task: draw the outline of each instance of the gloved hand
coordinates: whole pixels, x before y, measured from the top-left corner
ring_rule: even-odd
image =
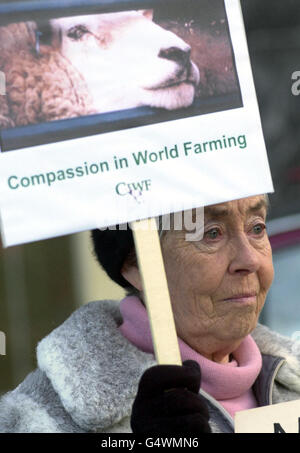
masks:
[[[208,409],[204,398],[198,394],[201,383],[201,373],[200,366],[195,362],[191,360],[184,362],[182,366],[172,365],[159,365],[152,367],[145,371],[140,380],[137,394],[133,405],[131,417],[131,426],[133,433],[140,434],[167,435],[191,435],[195,436],[201,433],[209,433],[211,430],[208,423],[209,417]]]

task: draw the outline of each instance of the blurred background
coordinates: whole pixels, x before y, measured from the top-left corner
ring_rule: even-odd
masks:
[[[271,239],[274,255],[275,279],[260,319],[261,322],[286,335],[300,338],[300,121],[300,96],[292,95],[292,74],[300,69],[300,1],[294,0],[241,0],[253,72],[275,192],[270,195],[271,209],[267,226]],[[65,320],[78,306],[93,300],[122,298],[124,294],[122,289],[110,281],[96,263],[92,254],[89,232],[4,249],[0,246],[0,330],[6,335],[6,355],[0,355],[0,394],[15,388],[36,365],[35,350],[37,343],[46,335]]]
[[[300,132],[299,121],[300,97],[292,94],[293,73],[300,70],[300,2],[296,0],[241,0],[252,67],[270,166],[275,190],[274,194],[270,194],[271,209],[267,227],[273,250],[275,278],[259,321],[283,334],[300,339]]]

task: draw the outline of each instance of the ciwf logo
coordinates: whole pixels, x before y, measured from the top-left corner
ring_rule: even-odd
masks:
[[[0,330],[0,355],[6,355],[6,338],[4,332],[1,332]]]
[[[0,95],[6,95],[6,80],[5,75],[1,70],[0,72]]]

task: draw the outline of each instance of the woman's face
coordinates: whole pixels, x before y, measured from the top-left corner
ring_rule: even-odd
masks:
[[[273,279],[272,253],[265,227],[266,213],[266,204],[263,196],[256,196],[210,206],[205,208],[204,231],[203,239],[196,242],[185,241],[185,231],[170,231],[165,234],[162,244],[163,255],[177,332],[180,337],[193,348],[212,360],[225,361],[224,357],[235,349],[246,335],[250,333],[255,327]]]

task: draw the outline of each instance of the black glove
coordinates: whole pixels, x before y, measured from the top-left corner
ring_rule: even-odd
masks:
[[[171,365],[159,365],[152,367],[145,371],[140,380],[137,394],[133,405],[131,417],[131,426],[133,433],[140,434],[167,435],[197,435],[201,433],[209,433],[211,430],[208,423],[209,417],[208,409],[204,398],[198,394],[201,382],[201,373],[200,366],[194,360],[184,361],[183,366]]]

